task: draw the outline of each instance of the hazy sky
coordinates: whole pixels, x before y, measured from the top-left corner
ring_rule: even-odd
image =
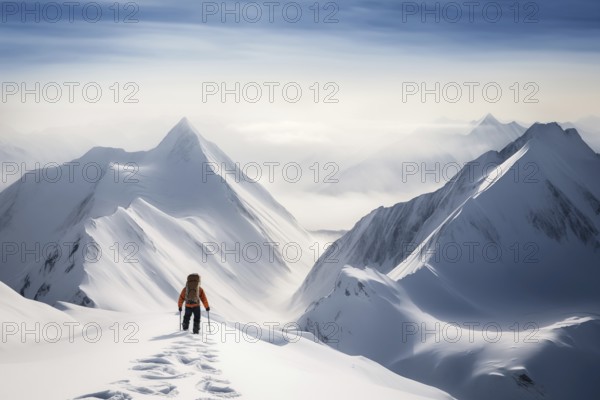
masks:
[[[573,121],[599,113],[600,95],[600,2],[593,0],[426,2],[380,1],[370,1],[316,2],[226,2],[203,2],[185,0],[129,2],[80,2],[70,8],[62,2],[3,2],[0,10],[2,91],[0,123],[18,132],[75,135],[100,143],[139,149],[152,147],[182,116],[188,116],[205,137],[217,143],[234,158],[243,162],[278,160],[318,160],[346,164],[414,131],[417,127],[447,118],[462,121],[477,119],[489,112],[504,120],[517,120],[526,124],[536,121]],[[302,203],[293,195],[296,205],[287,204],[295,214],[302,213]],[[317,228],[320,221],[298,216],[309,225]],[[350,227],[338,220],[332,227]],[[287,189],[275,197],[285,197]],[[407,140],[419,140],[412,134]],[[7,138],[6,128],[0,138]]]

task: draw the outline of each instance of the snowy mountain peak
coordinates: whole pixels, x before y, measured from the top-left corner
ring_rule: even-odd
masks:
[[[471,140],[486,142],[494,149],[500,149],[509,143],[517,139],[525,132],[525,128],[514,121],[506,124],[499,121],[491,114],[488,113],[484,118],[474,124],[474,127],[467,137]]]
[[[568,151],[576,152],[582,155],[593,151],[581,137],[576,129],[571,129],[563,130],[557,122],[550,123],[536,123],[529,128],[523,135],[500,151],[500,155],[505,158],[513,154],[526,145],[537,147],[543,147],[550,152],[560,152],[564,154]]]
[[[264,247],[263,243],[294,243],[306,250],[310,245],[310,237],[295,220],[260,184],[245,180],[236,164],[214,144],[204,139],[183,118],[167,135],[158,146],[149,151],[129,152],[119,149],[96,147],[72,164],[56,167],[54,174],[64,178],[54,181],[33,178],[16,182],[7,190],[0,192],[0,243],[27,243],[28,249],[39,247],[38,254],[22,257],[17,253],[0,261],[0,280],[24,296],[50,304],[61,301],[116,310],[168,309],[177,297],[183,279],[191,270],[201,273],[212,302],[218,304],[222,313],[240,316],[261,312],[258,304],[266,298],[280,305],[282,301],[272,299],[299,284],[313,261],[308,250],[292,263],[278,247]],[[146,301],[132,302],[121,298],[106,288],[120,288],[119,293],[135,293]],[[241,249],[246,243],[261,244],[259,256],[246,256]],[[105,256],[91,259],[88,250],[92,248]],[[221,258],[221,253],[238,247],[239,252]],[[93,166],[80,174],[76,166]],[[108,255],[111,247],[115,250],[114,257]]]
[[[172,128],[156,148],[173,153],[174,152],[183,152],[181,151],[189,152],[192,148],[201,147],[201,136],[197,131],[190,123],[188,119],[184,117]]]
[[[477,124],[479,125],[483,125],[494,126],[501,125],[501,123],[490,113],[489,113]]]
[[[535,123],[532,127],[528,129],[525,136],[529,139],[534,138],[539,138],[547,140],[551,138],[562,139],[569,139],[574,141],[572,142],[584,143],[581,137],[576,129],[572,128],[567,129],[563,129],[557,122],[547,123],[548,124],[540,123]]]
[[[310,302],[329,293],[342,266],[349,265],[359,268],[372,267],[398,281],[412,274],[431,283],[440,271],[455,274],[457,293],[465,293],[475,287],[464,284],[473,280],[464,278],[455,270],[451,269],[456,262],[444,258],[438,247],[458,242],[501,247],[507,249],[516,242],[521,246],[535,246],[536,250],[536,263],[531,263],[521,257],[503,259],[504,269],[494,270],[507,281],[505,288],[511,285],[509,278],[514,270],[523,276],[523,264],[527,268],[532,288],[536,286],[540,293],[546,293],[543,284],[534,280],[532,271],[548,266],[544,273],[562,275],[562,265],[577,265],[579,269],[571,278],[581,287],[587,278],[585,270],[590,268],[600,246],[600,187],[593,175],[600,167],[597,156],[574,130],[563,131],[557,123],[533,125],[528,131],[499,152],[487,152],[470,163],[439,190],[387,208],[378,208],[363,218],[326,253],[318,261],[298,293]],[[482,255],[480,262],[463,262],[465,270],[472,268],[476,273],[486,274],[475,269],[475,265],[493,264]],[[492,295],[493,287],[488,287],[486,299],[502,297],[499,291]],[[580,297],[591,296],[592,291],[581,289]],[[549,301],[558,301],[556,296],[548,296]],[[438,258],[431,262],[430,254],[436,254]],[[561,277],[555,282],[563,282],[567,278]],[[429,276],[430,267],[434,269],[433,275]],[[431,286],[424,294],[433,292]],[[441,266],[438,272],[433,265]],[[572,259],[564,259],[567,253]]]
[[[536,122],[526,131],[526,135],[534,136],[532,135],[542,135],[561,134],[565,134],[563,130],[558,123],[554,122],[546,123],[542,123]]]
[[[494,399],[572,398],[574,390],[597,391],[596,384],[579,378],[594,368],[587,363],[587,354],[599,355],[591,346],[600,329],[598,321],[600,273],[598,266],[600,250],[600,160],[574,129],[564,131],[555,123],[534,125],[500,152],[490,151],[471,162],[439,190],[387,208],[376,209],[362,219],[321,256],[295,297],[308,307],[298,322],[307,331],[334,321],[342,337],[331,346],[348,354],[365,356],[403,375],[446,390],[458,399],[491,398],[478,389],[494,387]],[[442,326],[454,325],[455,321],[495,321],[500,332],[511,330],[502,327],[521,321],[534,324],[541,340],[529,341],[476,339],[459,343],[466,330],[452,338],[444,335]],[[560,373],[556,369],[566,357],[574,361]],[[326,343],[331,337],[318,333]]]

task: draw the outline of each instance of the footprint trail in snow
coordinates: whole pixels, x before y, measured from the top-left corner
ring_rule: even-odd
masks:
[[[175,336],[176,340],[168,347],[159,353],[133,361],[132,372],[128,379],[113,382],[110,389],[81,396],[75,399],[131,400],[148,397],[162,396],[174,398],[183,395],[194,394],[196,400],[214,400],[235,398],[241,396],[222,375],[222,371],[217,367],[218,361],[218,354],[213,341],[201,342],[198,336],[182,333]]]

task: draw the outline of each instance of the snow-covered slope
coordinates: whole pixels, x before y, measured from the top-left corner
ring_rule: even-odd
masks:
[[[439,190],[389,208],[379,208],[365,217],[321,257],[295,296],[295,300],[310,306],[299,322],[307,331],[328,325],[329,331],[318,333],[325,338],[335,329],[339,333],[332,345],[347,353],[365,355],[406,376],[440,388],[461,399],[498,398],[513,399],[582,397],[600,390],[596,377],[599,372],[600,349],[593,338],[600,334],[600,268],[600,182],[596,177],[600,171],[600,157],[590,149],[574,130],[563,130],[556,124],[535,124],[522,136],[499,152],[488,152],[466,166],[456,178]]]
[[[600,254],[600,181],[594,178],[600,170],[600,158],[591,150],[574,130],[563,131],[557,124],[542,125],[537,123],[521,137],[499,153],[502,162],[482,179],[475,181],[470,196],[422,241],[418,250],[413,252],[389,274],[395,280],[401,279],[413,298],[431,305],[431,299],[424,296],[419,282],[428,281],[440,289],[445,289],[447,303],[462,304],[465,297],[486,315],[496,315],[546,311],[559,307],[579,309],[581,305],[600,307],[600,299],[595,288],[600,282],[600,271],[597,267]],[[512,299],[506,302],[507,292]]]
[[[403,285],[370,268],[360,269],[347,266],[342,270],[332,292],[320,301],[300,319],[299,324],[306,330],[314,332],[331,346],[351,355],[362,355],[378,362],[401,375],[441,389],[462,400],[492,399],[496,400],[588,398],[590,394],[600,392],[600,384],[596,378],[600,373],[600,346],[596,338],[600,335],[600,314],[597,307],[595,313],[582,311],[570,313],[558,312],[499,318],[482,318],[474,316],[463,318],[437,318],[414,303]],[[508,292],[505,301],[512,301]]]
[[[440,390],[397,375],[369,359],[345,355],[319,343],[309,334],[283,331],[265,327],[260,336],[254,325],[248,328],[224,322],[218,314],[214,315],[210,330],[204,318],[200,336],[176,331],[177,316],[173,313],[126,313],[87,308],[59,302],[60,311],[43,303],[24,298],[0,282],[0,319],[2,326],[0,349],[0,372],[3,398],[12,399],[42,398],[52,400],[80,398],[91,399],[153,399],[164,397],[183,399],[204,398],[275,399],[302,399],[359,398],[371,395],[378,399],[451,400],[451,396]],[[31,384],[31,376],[36,376],[35,384]],[[82,368],[93,372],[81,374]]]
[[[258,184],[245,179],[234,163],[213,144],[205,140],[183,119],[156,148],[146,152],[129,153],[119,149],[95,148],[79,159],[45,173],[54,180],[36,179],[34,172],[0,193],[0,242],[5,243],[0,271],[0,279],[25,296],[51,304],[59,300],[117,310],[151,310],[172,308],[189,272],[200,272],[210,300],[225,316],[251,318],[280,302],[283,294],[300,282],[310,265],[309,236],[297,223],[293,217]],[[296,257],[295,248],[302,248],[301,257]]]
[[[43,324],[49,322],[62,323],[74,320],[66,314],[46,304],[28,299],[24,298],[0,281],[0,320],[3,324],[2,329],[2,342],[6,343],[9,341],[17,343],[21,337],[21,329],[23,323],[30,326],[37,323]]]

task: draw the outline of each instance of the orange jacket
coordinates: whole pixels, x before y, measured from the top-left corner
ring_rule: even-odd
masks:
[[[209,304],[203,288],[200,287],[200,289],[199,293],[201,301],[205,308],[205,309],[209,308]],[[178,303],[178,307],[180,307],[181,308],[185,300],[186,294],[186,288],[184,287],[179,297]],[[194,304],[187,304],[186,302],[186,307],[192,308],[198,305]]]

